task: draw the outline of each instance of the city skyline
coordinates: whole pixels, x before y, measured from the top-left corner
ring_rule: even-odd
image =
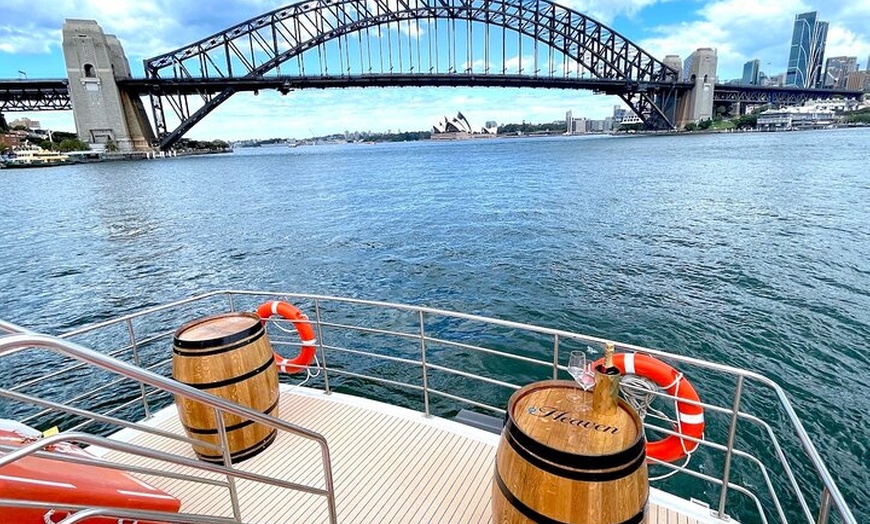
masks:
[[[272,136],[298,137],[327,134],[349,129],[380,131],[388,129],[427,129],[443,114],[461,111],[473,122],[553,121],[562,118],[568,109],[595,119],[607,116],[620,99],[586,92],[468,88],[406,88],[402,89],[367,89],[294,92],[285,97],[266,91],[256,98],[251,94],[237,94],[190,132],[190,138],[264,138]],[[870,50],[870,0],[819,2],[789,1],[746,4],[745,0],[696,1],[692,0],[626,0],[618,1],[572,0],[560,2],[602,21],[662,60],[667,54],[679,54],[683,60],[699,47],[714,47],[718,52],[719,80],[741,79],[744,63],[759,58],[760,70],[769,76],[785,72],[795,15],[814,10],[830,25],[825,56],[865,56]],[[95,18],[107,32],[117,35],[126,49],[134,75],[142,77],[142,60],[189,43],[291,2],[227,1],[218,9],[201,9],[198,2],[183,1],[175,2],[118,0],[108,7],[95,0],[67,0],[59,2],[7,0],[0,9],[0,20],[16,25],[0,25],[0,78],[56,78],[66,76],[60,46],[60,30],[64,18]],[[46,113],[7,113],[7,119],[23,116],[42,121],[46,127],[73,131],[72,114]]]

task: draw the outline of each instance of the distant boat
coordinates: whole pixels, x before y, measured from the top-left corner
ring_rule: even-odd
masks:
[[[71,163],[69,156],[63,153],[46,150],[37,146],[25,146],[13,150],[13,155],[5,160],[5,168],[12,168],[49,167]]]

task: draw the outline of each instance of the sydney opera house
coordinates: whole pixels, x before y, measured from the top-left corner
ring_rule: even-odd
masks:
[[[437,122],[433,127],[431,137],[433,139],[457,139],[477,137],[488,137],[495,136],[497,130],[484,128],[479,131],[475,132],[463,114],[459,111],[456,116],[452,118],[444,117]]]

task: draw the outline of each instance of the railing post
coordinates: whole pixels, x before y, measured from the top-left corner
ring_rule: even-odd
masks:
[[[130,339],[133,355],[134,364],[141,369],[141,364],[138,352],[138,349],[131,319],[127,319],[126,323]],[[140,389],[142,397],[145,419],[150,419],[151,416],[146,394],[146,388],[144,383],[140,382]]]
[[[321,317],[320,300],[316,299],[314,300],[317,337],[322,365],[322,373],[323,371],[325,393],[330,394],[331,392],[327,368],[328,370],[327,362],[323,340],[323,333],[321,321]]]
[[[420,332],[421,358],[422,368],[423,394],[424,394],[424,412],[426,417],[430,417],[429,395],[428,386],[428,374],[426,354],[425,333],[423,312],[419,310],[418,314],[419,318]]]
[[[724,463],[722,483],[718,512],[718,518],[725,519],[725,510],[729,479],[730,479],[730,469],[737,424],[738,418],[739,407],[741,400],[744,376],[738,376],[735,391],[735,395],[732,407],[732,413],[726,449],[726,454]]]
[[[221,448],[225,467],[232,469],[232,462],[226,430],[221,410],[215,406],[214,411],[216,426],[221,443]],[[228,488],[234,516],[237,522],[242,523],[241,511],[234,476],[227,475]]]
[[[553,369],[553,380],[558,380],[558,374],[559,368],[558,370],[559,358],[559,351],[560,339],[558,334],[554,334]]]
[[[236,310],[234,302],[234,297],[232,293],[227,293],[227,297],[229,310],[233,312],[236,311]]]
[[[827,487],[823,487],[822,495],[817,524],[827,524],[828,522],[831,504],[832,500],[831,495]]]

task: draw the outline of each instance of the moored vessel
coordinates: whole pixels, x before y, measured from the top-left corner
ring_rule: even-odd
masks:
[[[70,157],[63,153],[47,150],[37,146],[21,146],[13,149],[11,156],[4,161],[4,167],[10,168],[51,167],[71,163]]]

